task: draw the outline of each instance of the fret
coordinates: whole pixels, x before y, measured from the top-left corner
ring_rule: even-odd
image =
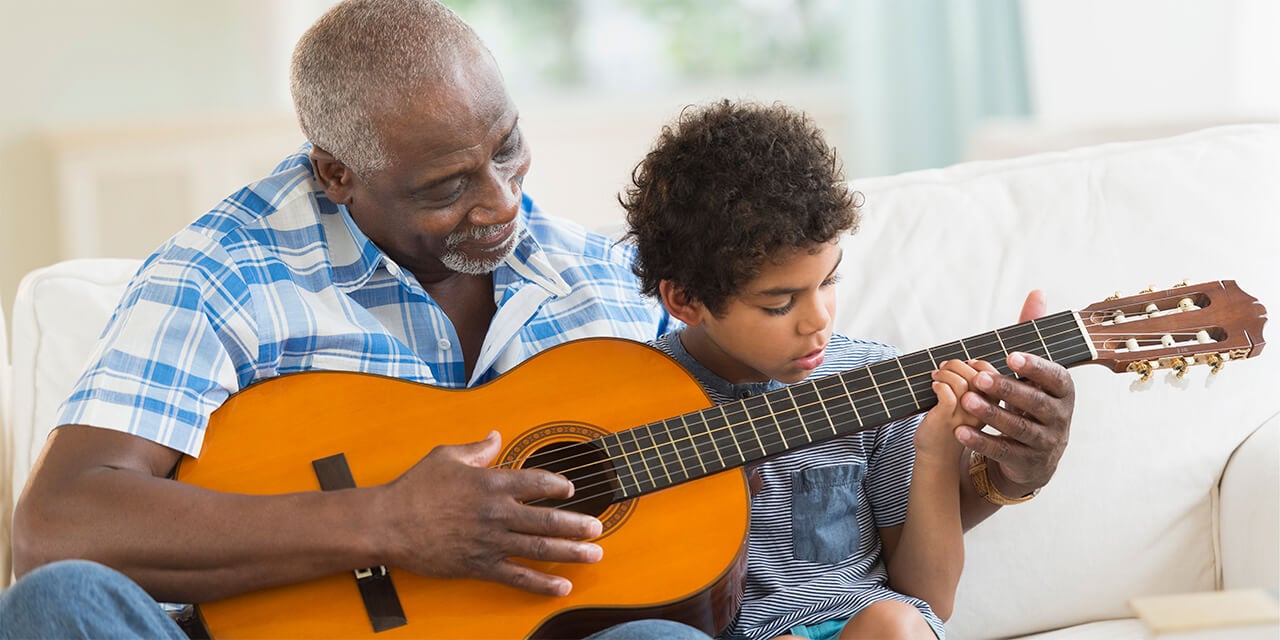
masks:
[[[648,480],[648,486],[643,488],[646,492],[660,488],[659,478],[654,471],[659,469],[660,463],[653,448],[653,442],[647,425],[627,430],[633,435],[637,448],[636,459],[642,467]]]
[[[900,368],[904,371],[912,390],[917,409],[926,409],[936,404],[936,395],[932,390],[932,379],[931,374],[936,368],[927,351],[918,351],[898,358]]]
[[[1041,331],[1037,320],[1033,319],[1029,324],[1035,330],[1036,336],[1039,340],[1040,344],[1043,348],[1046,357],[1052,360],[1052,354],[1047,344],[1044,339],[1043,333]]]
[[[886,375],[883,369],[879,372],[875,371],[875,365],[870,365],[865,368],[867,374],[871,382],[871,386],[885,411],[886,415],[892,415],[892,411],[886,399],[885,393],[890,389],[882,385],[882,381],[887,382],[891,379]]]
[[[888,360],[871,364],[868,369],[876,383],[876,389],[884,405],[887,414],[895,417],[901,415],[904,409],[914,408],[916,404],[910,397],[908,382],[904,376],[896,360]]]
[[[688,475],[684,471],[684,465],[680,455],[678,445],[674,440],[665,420],[649,426],[655,445],[655,451],[666,475],[668,484],[674,484],[688,479]]]
[[[707,411],[709,429],[713,433],[717,444],[717,448],[728,466],[735,466],[750,460],[744,453],[735,435],[730,427],[730,421],[725,409],[725,405],[719,405]]]
[[[815,382],[795,385],[787,387],[801,420],[806,426],[806,434],[811,440],[816,427],[821,425],[823,431],[830,431],[830,435],[836,435],[838,432],[835,421],[830,414],[827,403],[822,402],[820,395]]]
[[[788,414],[786,422],[789,427],[793,421],[797,424],[801,435],[803,435],[805,440],[804,444],[812,443],[813,439],[810,425],[805,420],[804,415],[801,411],[791,385],[782,388],[786,393],[785,404],[790,405],[785,410]],[[784,420],[780,415],[784,410],[780,408],[784,404],[779,391],[777,401],[771,405],[780,423]],[[801,444],[796,437],[796,445]]]
[[[849,395],[848,386],[845,380],[847,373],[828,377],[815,381],[814,386],[817,402],[823,407],[832,423],[834,431],[844,432],[849,429],[843,428],[847,425],[859,426],[864,424],[856,406]]]
[[[636,454],[634,437],[625,437],[632,434],[628,431],[608,435],[605,440],[611,440],[614,447],[618,450],[619,454],[614,454],[609,444],[605,445],[610,457],[621,458],[626,466],[626,474],[622,473],[622,469],[618,467],[618,475],[624,495],[629,497],[639,495],[644,492],[639,482],[639,477],[632,463],[633,458]],[[627,489],[624,480],[629,480],[633,489]],[[632,444],[628,445],[629,440]]]
[[[920,407],[920,401],[915,391],[912,386],[912,378],[907,374],[906,370],[903,366],[900,358],[893,360],[902,376],[903,380],[911,398],[913,407]]]
[[[1041,343],[1031,323],[1022,323],[997,330],[1003,344],[1009,347],[1014,351],[1020,351],[1048,358],[1048,354]],[[1003,374],[1008,367],[1000,370]]]
[[[678,416],[664,421],[671,433],[681,460],[681,465],[685,475],[686,479],[706,475],[707,471],[693,436],[690,432],[684,416]],[[696,462],[697,468],[692,468]]]
[[[746,461],[758,459],[765,455],[765,447],[758,434],[751,424],[744,401],[730,404],[720,405],[727,418],[729,431]]]
[[[988,332],[964,340],[973,359],[986,361],[994,365],[1004,361],[1007,354],[1004,350],[1003,346],[995,332]]]
[[[783,451],[787,448],[787,441],[783,433],[769,401],[764,395],[758,395],[742,401],[749,423],[766,456]]]
[[[845,395],[849,397],[855,409],[857,418],[860,425],[873,425],[888,421],[890,417],[886,405],[883,401],[870,374],[870,368],[864,367],[857,369],[851,370],[839,376],[845,389]]]
[[[940,368],[941,364],[948,360],[969,360],[965,356],[965,351],[961,345],[961,341],[955,341],[927,349],[935,363],[935,369]]]
[[[1089,341],[1085,336],[1078,322],[1075,312],[1067,311],[1051,316],[1047,320],[1052,322],[1054,338],[1050,341],[1055,346],[1054,361],[1067,366],[1088,361],[1093,357]]]
[[[705,418],[706,410],[692,415],[696,417],[691,422],[687,416],[682,416],[694,442],[694,446],[700,462],[703,466],[704,473],[710,473],[728,468],[721,454],[720,449],[716,442],[715,435]]]

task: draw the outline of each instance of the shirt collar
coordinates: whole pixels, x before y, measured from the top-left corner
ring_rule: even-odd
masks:
[[[680,336],[682,332],[673,332],[663,337],[667,348],[677,362],[687,370],[709,390],[725,397],[735,399],[742,399],[782,388],[786,385],[772,379],[762,382],[730,383],[704,366],[689,354],[683,345]]]
[[[345,293],[350,293],[366,284],[380,266],[403,280],[409,279],[385,253],[373,243],[355,223],[345,205],[338,205],[329,200],[322,189],[313,194],[328,241],[334,284]],[[570,294],[571,288],[550,262],[545,251],[529,231],[531,199],[524,196],[518,216],[518,240],[515,248],[494,272],[495,298],[500,302],[506,290],[518,288],[523,281],[543,287],[551,296],[560,297]]]

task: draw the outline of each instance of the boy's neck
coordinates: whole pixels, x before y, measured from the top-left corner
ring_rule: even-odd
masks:
[[[700,326],[687,327],[678,334],[677,338],[686,353],[709,371],[730,384],[761,383],[771,382],[770,378],[761,374],[750,367],[731,357],[718,347]]]

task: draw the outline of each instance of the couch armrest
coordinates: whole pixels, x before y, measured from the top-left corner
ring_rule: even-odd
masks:
[[[1273,588],[1280,586],[1280,413],[1268,419],[1236,449],[1229,460],[1220,483],[1220,532],[1222,583],[1224,589],[1260,587]]]

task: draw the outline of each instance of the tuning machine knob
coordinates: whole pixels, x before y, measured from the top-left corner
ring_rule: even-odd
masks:
[[[1130,363],[1127,368],[1128,371],[1139,374],[1140,376],[1140,381],[1145,382],[1150,379],[1155,369],[1149,361],[1145,360],[1141,360],[1141,361]]]

